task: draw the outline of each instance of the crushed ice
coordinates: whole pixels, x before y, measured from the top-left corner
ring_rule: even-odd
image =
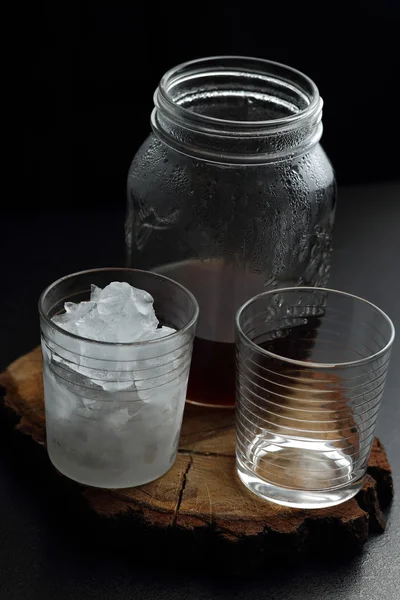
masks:
[[[92,284],[90,300],[78,303],[66,302],[64,306],[65,312],[54,316],[52,321],[66,331],[94,341],[117,343],[124,343],[145,342],[169,336],[177,330],[166,326],[160,326],[153,307],[153,298],[148,292],[133,287],[126,282],[112,282],[103,289]],[[97,386],[106,391],[119,391],[136,389],[142,387],[139,380],[135,382],[134,374],[125,372],[118,364],[118,358],[112,371],[100,369],[93,369],[81,364],[74,364],[54,354],[53,360],[86,377]],[[157,368],[159,362],[155,359],[147,361],[147,368]],[[135,353],[136,358],[142,358],[137,349]],[[114,356],[119,357],[117,347]],[[82,340],[82,346],[86,343]],[[89,401],[84,402],[89,405]]]
[[[103,289],[92,284],[90,301],[78,303],[66,302],[64,306],[66,312],[52,317],[52,321],[67,331],[92,340],[115,343],[128,343],[148,341],[167,336],[177,331],[167,326],[158,327],[159,322],[155,314],[153,305],[154,299],[148,292],[133,287],[126,282],[112,282]]]

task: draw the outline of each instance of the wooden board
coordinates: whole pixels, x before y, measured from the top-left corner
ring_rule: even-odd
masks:
[[[138,524],[147,531],[168,531],[169,538],[177,536],[181,543],[203,548],[206,554],[213,547],[213,556],[222,543],[225,555],[253,553],[261,563],[270,555],[298,553],[325,545],[328,538],[330,547],[336,544],[356,545],[364,543],[371,532],[382,532],[385,528],[385,517],[382,511],[388,506],[393,496],[391,469],[382,444],[375,439],[365,483],[358,496],[336,507],[316,510],[300,510],[283,507],[260,500],[241,484],[235,472],[233,411],[202,408],[186,405],[185,413],[177,460],[169,472],[158,480],[143,486],[121,490],[106,490],[76,485],[77,492],[82,495],[87,506],[104,520],[123,520],[125,529],[133,533]],[[15,428],[45,448],[45,419],[40,347],[10,365],[0,376],[0,383],[5,390],[4,406],[20,419]]]

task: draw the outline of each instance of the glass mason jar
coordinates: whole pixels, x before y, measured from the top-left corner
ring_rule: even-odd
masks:
[[[289,67],[265,60],[241,57],[215,57],[188,62],[173,68],[164,75],[154,95],[155,107],[151,116],[152,132],[135,155],[128,176],[128,205],[126,223],[127,260],[130,266],[155,271],[169,276],[188,288],[197,298],[200,310],[188,390],[188,400],[195,403],[228,406],[234,404],[234,324],[236,310],[250,297],[270,289],[303,285],[324,286],[327,282],[336,197],[335,177],[331,164],[319,143],[322,133],[322,102],[317,87],[308,77]]]

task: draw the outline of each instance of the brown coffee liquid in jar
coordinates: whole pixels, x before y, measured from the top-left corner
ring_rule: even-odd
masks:
[[[151,119],[153,131],[135,155],[128,176],[128,206],[126,222],[127,261],[130,266],[157,271],[179,282],[195,294],[200,308],[188,387],[188,401],[198,404],[225,407],[233,406],[235,398],[235,314],[240,305],[254,295],[270,289],[295,285],[325,285],[329,274],[329,259],[336,198],[336,188],[333,169],[319,142],[322,132],[322,102],[315,84],[304,75],[286,66],[258,59],[234,57],[218,57],[189,62],[174,68],[163,77],[155,94],[155,106]]]

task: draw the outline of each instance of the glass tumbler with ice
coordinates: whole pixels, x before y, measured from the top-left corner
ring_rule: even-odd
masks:
[[[65,475],[83,484],[108,488],[121,488],[142,485],[163,475],[175,461],[185,401],[193,340],[198,314],[197,302],[190,292],[170,279],[154,273],[122,268],[118,269],[99,269],[72,274],[53,283],[41,295],[39,306],[42,339],[43,369],[48,454],[55,467]]]

